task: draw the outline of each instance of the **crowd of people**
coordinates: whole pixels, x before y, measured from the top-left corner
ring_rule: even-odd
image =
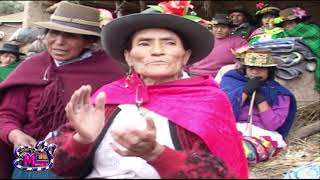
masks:
[[[175,6],[167,2],[163,2],[144,11],[112,19],[109,12],[86,6],[63,1],[57,7],[49,21],[34,23],[45,31],[41,42],[46,46],[24,59],[25,54],[20,53],[18,46],[9,42],[4,44],[0,51],[0,154],[0,178],[125,178],[157,179],[161,178],[249,178],[249,165],[270,159],[287,146],[287,138],[294,121],[297,109],[295,95],[275,80],[278,65],[283,64],[281,58],[275,57],[273,48],[255,47],[259,43],[287,37],[302,37],[318,65],[315,69],[316,89],[320,90],[320,27],[308,21],[309,15],[300,7],[281,9],[258,2],[256,16],[258,28],[249,22],[253,19],[244,7],[238,6],[224,14],[217,13],[210,22],[189,13],[190,1],[171,1]],[[58,148],[54,154],[54,167],[48,171],[40,172],[29,172],[12,167],[13,150],[20,146],[34,147],[41,139],[56,144]],[[101,26],[101,12],[108,15],[108,20]]]

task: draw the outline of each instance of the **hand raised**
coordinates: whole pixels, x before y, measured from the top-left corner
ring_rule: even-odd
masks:
[[[124,129],[120,131],[115,131],[111,132],[112,136],[116,142],[125,148],[125,150],[121,150],[116,144],[112,144],[112,146],[115,152],[116,152],[122,156],[133,156],[140,157],[148,161],[151,160],[155,159],[164,149],[164,147],[156,142],[156,128],[153,119],[149,117],[146,118],[147,125],[145,129],[143,130],[134,129],[132,128],[128,129]]]
[[[75,129],[76,133],[73,138],[80,143],[86,144],[94,142],[98,136],[101,132],[105,124],[105,101],[106,97],[104,93],[99,93],[96,99],[96,103],[95,107],[90,101],[91,87],[90,85],[81,86],[77,91],[75,91],[66,107],[66,114],[69,121],[73,128]]]

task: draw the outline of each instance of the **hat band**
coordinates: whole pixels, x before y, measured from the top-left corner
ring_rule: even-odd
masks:
[[[56,20],[66,22],[76,23],[79,24],[93,26],[100,27],[100,23],[91,21],[81,20],[83,19],[71,18],[63,17],[61,16],[51,15],[50,19],[52,20]]]
[[[51,22],[59,24],[67,27],[77,28],[77,29],[89,31],[100,34],[101,30],[100,26],[94,26],[86,24],[81,24],[76,22],[76,23],[72,20],[73,21],[68,20],[70,21],[63,21],[55,19],[55,17],[52,19],[51,17]],[[77,33],[76,31],[73,33]],[[71,19],[70,17],[69,19]]]

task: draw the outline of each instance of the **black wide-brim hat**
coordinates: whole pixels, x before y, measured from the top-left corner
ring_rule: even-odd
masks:
[[[129,41],[131,36],[136,32],[144,29],[153,28],[162,28],[166,29],[171,30],[179,35],[184,40],[182,40],[186,45],[192,52],[188,64],[194,63],[202,59],[208,55],[213,48],[214,44],[214,39],[212,33],[207,29],[198,23],[179,16],[170,14],[152,13],[138,13],[136,14],[132,14],[121,17],[112,21],[103,27],[101,34],[101,39],[103,47],[112,58],[125,62],[124,51]]]
[[[4,44],[3,45],[1,49],[0,47],[0,54],[6,53],[6,52],[14,54],[17,56],[21,56],[26,54],[24,54],[19,52],[19,46],[14,44],[6,43]]]
[[[229,18],[227,14],[223,14],[217,13],[214,18],[213,18],[211,22],[212,22],[213,25],[220,25],[218,24],[226,25],[232,28],[237,26],[233,24],[231,19]]]
[[[234,7],[228,11],[228,15],[232,14],[234,12],[239,12],[244,14],[248,20],[252,18],[252,17],[248,10],[245,6],[241,5],[238,5]]]

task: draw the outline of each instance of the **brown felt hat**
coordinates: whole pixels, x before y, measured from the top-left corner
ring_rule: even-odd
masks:
[[[33,24],[45,28],[53,30],[61,31],[70,33],[86,35],[100,36],[101,29],[100,26],[100,13],[97,9],[90,7],[63,1],[64,2],[60,2],[57,8],[50,18],[50,21],[44,22],[37,22]]]

